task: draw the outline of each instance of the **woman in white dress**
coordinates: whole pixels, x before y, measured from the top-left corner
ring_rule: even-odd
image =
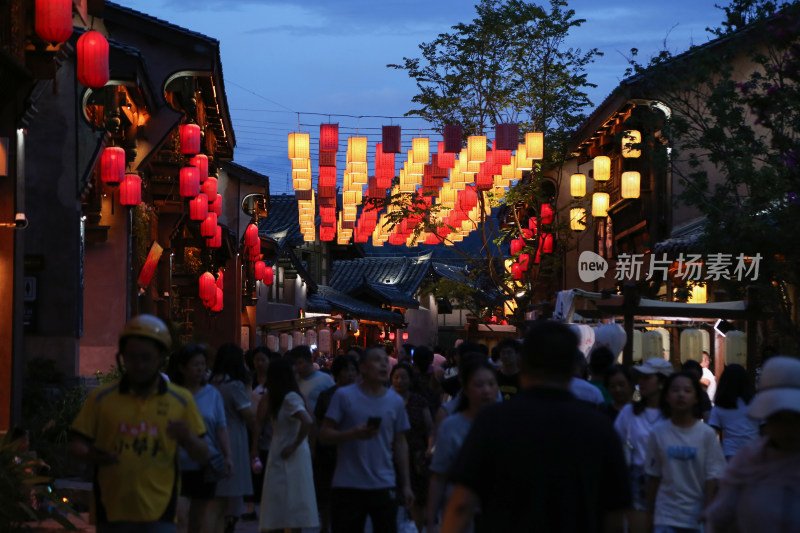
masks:
[[[279,359],[270,363],[267,375],[267,391],[268,410],[273,426],[273,436],[265,474],[260,511],[259,532],[282,531],[288,528],[298,532],[303,528],[314,528],[320,526],[315,497],[311,457],[307,436],[312,424],[312,419],[299,392],[292,363],[286,359]]]

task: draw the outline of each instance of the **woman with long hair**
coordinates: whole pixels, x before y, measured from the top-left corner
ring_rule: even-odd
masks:
[[[170,369],[169,376],[171,381],[188,389],[192,394],[206,427],[206,438],[209,448],[209,457],[222,456],[225,474],[230,475],[233,467],[231,452],[222,397],[216,388],[206,383],[207,354],[204,345],[189,345],[172,355],[169,362]],[[219,503],[215,498],[216,481],[209,480],[204,476],[203,465],[199,465],[191,460],[185,450],[181,448],[179,452],[181,475],[181,494],[178,501],[178,532],[188,532],[211,533],[211,527],[216,523],[219,510]]]
[[[438,530],[437,522],[439,513],[443,506],[448,489],[447,480],[463,442],[478,412],[484,407],[497,401],[498,397],[498,386],[494,367],[484,358],[474,358],[465,362],[460,371],[459,376],[462,381],[462,388],[456,412],[443,420],[438,430],[430,468],[431,472],[426,513],[427,531],[432,533]]]
[[[428,440],[433,428],[433,422],[428,402],[419,394],[410,391],[415,375],[414,371],[408,363],[400,362],[390,371],[390,380],[394,391],[403,398],[411,427],[406,436],[408,446],[411,488],[415,496],[414,506],[408,510],[418,529],[422,527],[429,480],[426,453],[428,446]]]
[[[723,452],[728,462],[743,445],[759,436],[758,422],[748,417],[747,412],[748,405],[754,394],[744,367],[737,364],[729,364],[724,370],[717,385],[715,399],[715,404],[711,411],[709,425],[716,430],[722,444]]]
[[[225,500],[224,510],[221,516],[225,524],[218,520],[218,530],[224,527],[224,533],[232,533],[242,512],[243,498],[253,493],[250,465],[250,453],[248,437],[248,431],[254,431],[254,418],[248,386],[251,380],[245,364],[243,349],[232,343],[221,345],[217,351],[211,381],[218,389],[223,398],[233,461],[232,475],[217,482],[216,495]]]
[[[273,425],[272,451],[269,455],[266,467],[260,512],[259,531],[266,532],[274,530],[281,531],[288,528],[298,532],[303,528],[315,528],[319,526],[319,521],[314,490],[310,450],[307,437],[313,422],[299,390],[292,361],[283,357],[270,363],[267,376],[268,411]]]
[[[681,371],[668,377],[664,385],[660,400],[663,415],[666,421],[653,429],[648,442],[645,471],[648,475],[648,509],[655,533],[668,532],[702,533],[700,522],[704,508],[716,494],[718,481],[727,465],[714,431],[701,420],[702,415],[700,398],[704,392],[698,378],[690,371]]]
[[[670,363],[660,358],[653,358],[634,368],[634,373],[637,379],[641,400],[624,406],[619,413],[613,425],[619,435],[625,449],[628,462],[632,497],[632,509],[626,515],[630,533],[644,533],[650,530],[646,513],[647,505],[646,494],[645,453],[649,437],[655,425],[664,420],[659,405],[661,390],[666,379],[674,370]]]

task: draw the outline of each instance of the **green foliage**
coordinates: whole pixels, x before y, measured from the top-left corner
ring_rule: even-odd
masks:
[[[39,473],[46,468],[46,463],[24,450],[24,438],[18,438],[10,432],[0,442],[0,517],[0,531],[11,533],[26,530],[25,522],[36,522],[53,518],[67,530],[76,529],[64,515],[76,513],[65,503],[48,487],[52,479]]]
[[[122,373],[119,367],[115,365],[111,365],[106,373],[99,371],[96,372],[96,376],[100,385],[102,385],[116,381],[117,381],[122,377]]]
[[[754,22],[765,19],[775,13],[779,5],[785,5],[785,2],[776,2],[769,0],[732,0],[729,6],[723,6],[715,5],[715,7],[724,11],[726,19],[722,21],[721,27],[705,29],[716,36],[722,36],[739,30]]]

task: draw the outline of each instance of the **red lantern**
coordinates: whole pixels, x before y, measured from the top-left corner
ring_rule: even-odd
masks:
[[[524,248],[525,244],[524,239],[512,239],[510,246],[510,252],[512,256],[517,254]]]
[[[338,124],[320,124],[320,138],[319,151],[338,151]]]
[[[217,225],[215,228],[215,232],[212,238],[206,238],[206,243],[208,247],[213,248],[217,248],[221,247],[221,241],[222,243],[221,234],[221,227]]]
[[[214,276],[210,272],[206,272],[199,277],[199,297],[205,302],[211,301],[215,296],[216,292],[216,288]]]
[[[197,168],[192,166],[182,167],[180,171],[180,183],[179,192],[180,196],[188,198],[196,197],[200,192],[199,172]]]
[[[259,241],[259,237],[258,228],[255,224],[251,223],[246,229],[244,236],[244,244],[249,247],[255,246]]]
[[[537,220],[535,217],[531,217],[528,221],[528,225],[530,232],[531,230],[532,235],[536,235],[537,233]]]
[[[216,198],[218,191],[218,182],[217,178],[213,177],[209,177],[202,185],[202,192],[204,192],[209,199],[210,202]]]
[[[519,255],[519,263],[522,271],[524,272],[528,270],[529,263],[530,259],[530,255],[526,253],[524,253]]]
[[[409,339],[409,335],[408,332],[403,332],[402,337],[403,340],[405,341]]]
[[[198,154],[190,159],[190,165],[197,168],[199,173],[199,182],[201,183],[205,182],[208,177],[208,157],[204,154]]]
[[[201,131],[199,125],[191,123],[181,125],[179,129],[180,143],[180,153],[186,155],[192,155],[199,154],[201,142]]]
[[[554,219],[554,211],[552,206],[548,203],[541,204],[540,212],[541,224],[552,224]]]
[[[78,80],[82,85],[92,88],[99,88],[104,86],[109,80],[109,46],[105,36],[94,30],[89,30],[80,37],[77,42],[77,74]]]
[[[127,206],[135,206],[141,203],[141,178],[136,174],[126,174],[124,179],[120,187],[120,204]]]
[[[394,332],[390,332],[389,335],[389,339],[390,341],[394,341],[395,339],[395,334]]]
[[[35,5],[35,30],[38,36],[45,41],[52,43],[61,43],[66,41],[73,33],[72,15],[72,0],[36,0]]]
[[[114,185],[121,183],[125,177],[125,150],[119,147],[106,147],[101,156],[101,178],[102,182]]]
[[[212,289],[212,295],[209,300],[204,300],[203,303],[209,310],[215,306],[216,302],[216,287],[215,285]]]
[[[216,281],[216,286],[221,290],[225,289],[224,288],[223,286],[224,282],[224,273],[222,270],[218,270],[218,273]]]
[[[222,206],[222,196],[219,194],[217,194],[213,201],[209,205],[209,210],[215,213],[219,216],[221,216]]]
[[[511,265],[511,273],[514,280],[518,280],[522,278],[522,272],[521,265],[516,262]]]
[[[551,233],[543,233],[541,237],[542,239],[541,252],[548,254],[553,252],[554,244],[554,235]]]
[[[201,224],[201,236],[209,238],[214,236],[216,231],[217,225],[217,213],[209,212],[207,216]]]
[[[202,221],[207,217],[209,205],[207,196],[203,193],[200,193],[189,202],[190,212],[190,219],[196,221]]]
[[[398,125],[382,126],[382,153],[401,153],[401,126]]]
[[[264,284],[269,286],[273,284],[274,278],[274,272],[272,267],[270,266],[266,266],[264,274],[263,281]]]
[[[216,287],[216,297],[215,302],[211,310],[214,312],[221,312],[223,309],[223,293],[222,289]]]
[[[386,335],[385,331],[382,330],[379,335],[380,340],[381,339],[384,339]]]
[[[335,166],[319,166],[319,172],[318,187],[336,187],[337,174]]]
[[[264,261],[256,261],[254,264],[254,278],[259,281],[263,280],[265,272],[266,266]]]
[[[336,233],[335,227],[331,226],[320,226],[320,241],[330,241],[334,240]]]
[[[444,147],[444,152],[449,153],[459,153],[461,149],[463,140],[462,137],[462,127],[458,125],[445,125],[443,129]]]
[[[254,261],[258,260],[261,254],[261,243],[259,239],[251,246],[247,246],[247,252],[249,260]]]

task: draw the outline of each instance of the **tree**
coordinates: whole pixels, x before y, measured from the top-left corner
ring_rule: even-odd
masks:
[[[665,103],[673,113],[664,132],[672,144],[672,169],[683,189],[678,200],[698,209],[705,219],[701,246],[709,252],[760,257],[758,279],[766,308],[775,311],[777,332],[782,340],[796,346],[799,341],[792,295],[797,286],[800,269],[800,239],[796,227],[800,211],[800,68],[800,46],[796,37],[800,28],[800,3],[793,2],[769,17],[771,2],[750,2],[735,0],[725,11],[725,46],[703,46],[677,57],[662,52],[645,67],[632,60],[632,71],[647,92]],[[744,297],[746,286],[754,280],[722,279],[717,282],[735,298]],[[753,15],[757,19],[737,31],[731,20],[744,20]],[[742,58],[750,65],[747,74],[741,74]]]
[[[519,123],[521,131],[544,132],[545,144],[544,159],[504,198],[484,192],[478,195],[481,209],[480,231],[483,241],[482,257],[471,258],[478,270],[485,272],[497,288],[512,297],[518,290],[507,283],[509,277],[498,258],[504,257],[499,245],[511,236],[519,236],[529,214],[534,213],[543,202],[552,202],[558,188],[543,177],[546,170],[560,180],[560,168],[567,155],[566,149],[572,131],[585,120],[584,110],[591,104],[585,89],[595,86],[587,81],[586,68],[599,53],[596,48],[586,51],[566,47],[565,41],[569,33],[583,23],[563,0],[550,0],[548,9],[523,0],[481,0],[476,7],[477,16],[472,22],[454,25],[451,33],[442,33],[434,40],[420,45],[421,58],[403,58],[402,64],[392,64],[387,67],[403,70],[416,81],[419,92],[411,101],[420,105],[407,113],[425,118],[441,131],[445,125],[462,125],[464,137],[484,134],[496,123]],[[417,222],[416,233],[435,232],[442,224],[436,217],[436,205],[413,200],[413,195],[395,194],[387,201],[398,208],[391,214],[390,223],[397,224],[409,219]],[[504,207],[509,224],[498,232],[487,231],[484,206],[489,205]],[[548,257],[539,267],[532,267],[531,285],[526,292],[531,294],[539,274],[557,271],[557,260]],[[535,256],[539,243],[533,238],[523,252]],[[547,230],[563,234],[564,224],[553,223]],[[557,238],[559,246],[565,246],[566,239]]]

